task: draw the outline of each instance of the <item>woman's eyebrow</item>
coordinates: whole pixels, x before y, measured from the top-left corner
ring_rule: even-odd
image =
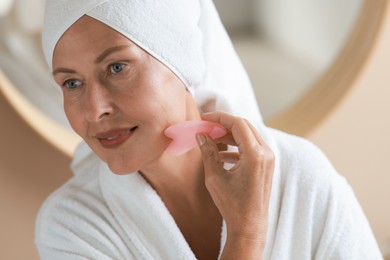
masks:
[[[96,64],[102,62],[106,57],[114,52],[120,51],[126,48],[132,47],[129,45],[120,45],[118,46],[111,47],[102,52],[96,59],[94,62]],[[53,77],[54,76],[59,73],[70,73],[68,74],[76,73],[76,71],[71,69],[63,68],[56,68],[52,73]]]
[[[59,73],[67,73],[72,74],[76,73],[76,71],[71,69],[63,68],[56,68],[52,73],[53,77],[54,76]]]
[[[114,52],[120,51],[126,48],[132,47],[128,45],[119,45],[121,46],[117,46],[111,47],[102,52],[96,59],[95,62],[95,64],[102,62],[107,56]]]

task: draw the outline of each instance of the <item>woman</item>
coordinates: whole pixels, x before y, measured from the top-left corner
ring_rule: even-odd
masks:
[[[78,1],[48,0],[43,41],[46,58],[55,80],[63,91],[65,112],[72,127],[85,141],[77,150],[73,163],[74,177],[50,197],[42,207],[37,220],[36,243],[42,259],[215,259],[219,257],[223,259],[377,259],[381,257],[368,223],[351,190],[319,150],[306,141],[265,127],[262,123],[249,82],[221,24],[211,1],[170,0],[164,1],[94,0]],[[221,123],[229,133],[216,141],[203,134],[198,135],[199,148],[194,149],[179,157],[174,157],[164,152],[171,140],[162,133],[171,125],[183,121],[200,119]],[[223,162],[235,165],[229,170],[224,169]]]

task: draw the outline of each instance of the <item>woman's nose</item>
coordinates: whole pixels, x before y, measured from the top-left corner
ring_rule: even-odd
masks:
[[[114,110],[112,105],[113,101],[109,91],[103,84],[97,82],[93,82],[86,87],[85,100],[85,108],[84,106],[85,111],[86,119],[91,122],[96,122],[101,120],[106,117],[110,116]]]

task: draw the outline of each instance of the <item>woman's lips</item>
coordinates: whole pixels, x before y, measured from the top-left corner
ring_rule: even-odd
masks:
[[[107,149],[111,149],[119,147],[122,144],[133,134],[137,127],[133,127],[133,128],[120,129],[116,129],[108,131],[109,132],[100,133],[95,136],[99,141],[102,146]]]

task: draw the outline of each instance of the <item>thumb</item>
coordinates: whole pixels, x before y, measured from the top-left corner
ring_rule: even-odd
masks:
[[[196,136],[202,155],[206,178],[211,175],[213,175],[219,173],[223,170],[223,164],[221,160],[219,155],[219,151],[217,146],[214,142],[209,136],[205,134],[200,133],[196,135]]]

